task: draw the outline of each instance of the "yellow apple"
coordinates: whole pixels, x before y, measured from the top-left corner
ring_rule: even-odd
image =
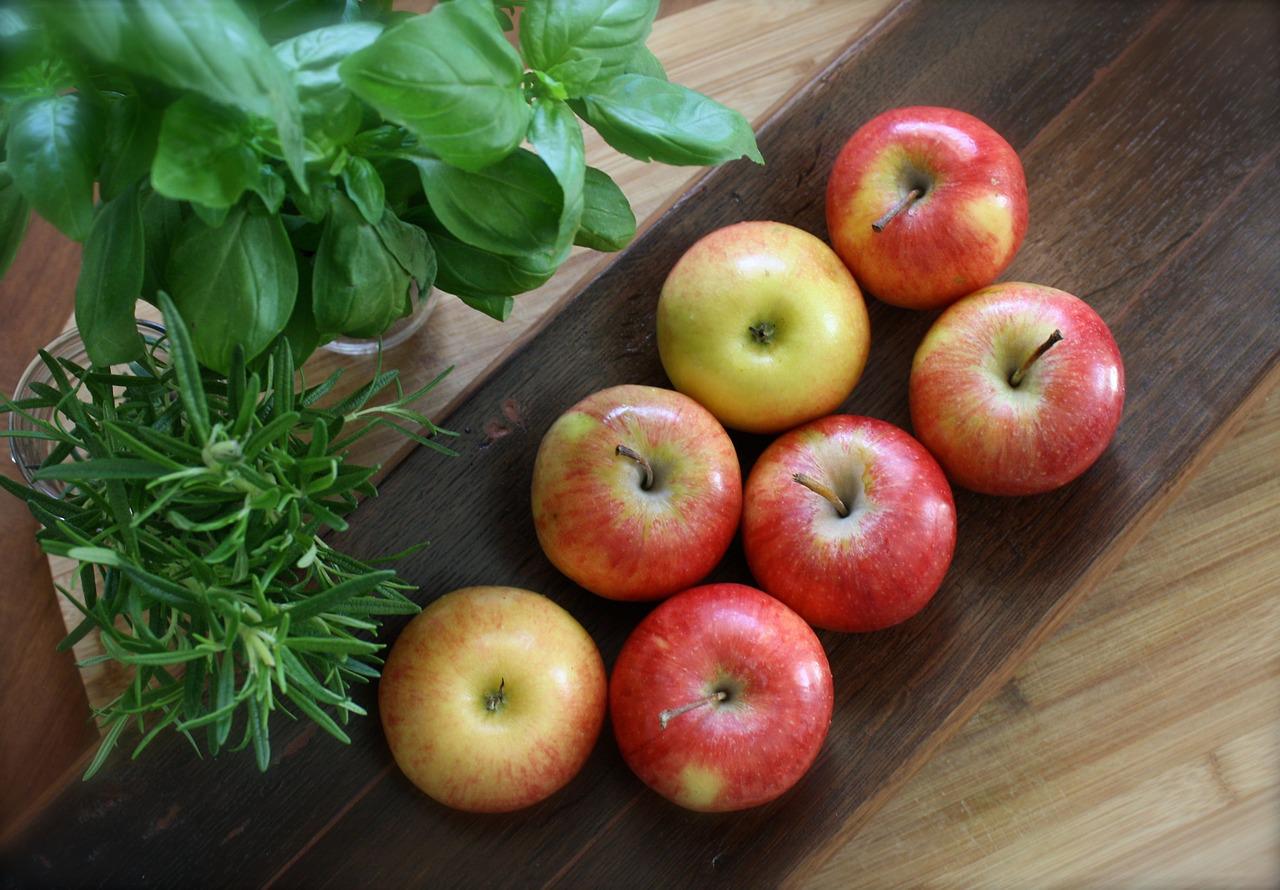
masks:
[[[386,737],[397,764],[413,784],[446,806],[473,812],[506,812],[532,805],[559,790],[578,773],[595,744],[604,719],[607,689],[604,665],[592,638],[568,612],[541,594],[509,587],[470,587],[444,595],[412,620],[397,639],[387,659],[379,689],[379,709]]]
[[[665,281],[657,309],[658,345],[662,363],[675,388],[701,403],[727,427],[755,433],[773,433],[832,412],[850,395],[864,368],[870,343],[869,322],[860,289],[838,256],[821,240],[798,228],[777,222],[749,221],[722,228],[703,237],[682,256]]]

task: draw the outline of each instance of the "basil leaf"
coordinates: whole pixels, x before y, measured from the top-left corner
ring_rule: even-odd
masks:
[[[544,99],[535,104],[528,138],[543,162],[555,177],[561,189],[563,206],[560,215],[558,244],[562,246],[561,252],[566,255],[583,213],[583,187],[585,171],[585,152],[581,128],[569,107],[563,102]]]
[[[247,119],[236,109],[214,103],[197,95],[187,95],[167,108],[162,119],[156,153],[151,172],[152,184],[159,193],[177,200],[186,200],[214,208],[231,207],[245,191],[257,182],[259,171],[257,155],[249,144],[250,132]]]
[[[666,81],[668,77],[660,60],[645,46],[641,45],[635,48],[634,52],[623,67],[622,73],[642,75]]]
[[[99,178],[101,199],[111,200],[125,191],[128,187],[148,173],[156,150],[160,118],[150,106],[144,106],[135,93],[119,97],[112,104],[107,121],[105,150]]]
[[[369,223],[376,224],[382,217],[385,199],[384,187],[381,179],[371,163],[362,157],[350,157],[342,170],[341,177],[347,193]]]
[[[415,158],[431,208],[449,232],[464,242],[491,252],[503,254],[519,254],[553,249],[557,241],[562,203],[559,184],[545,162],[527,150],[519,149],[480,172],[469,172],[430,158]]]
[[[299,283],[298,289],[299,297],[295,302],[293,312],[281,334],[290,344],[291,352],[300,365],[319,345],[322,339],[315,322],[310,295],[312,291],[313,263],[310,258],[297,256]]]
[[[303,128],[296,92],[279,60],[271,52],[265,38],[232,0],[66,0],[58,5],[56,16],[67,32],[99,58],[136,73],[152,77],[169,86],[196,91],[213,100],[274,121],[285,159],[294,175],[303,176]]]
[[[194,213],[208,228],[215,229],[221,227],[226,220],[229,212],[228,207],[213,208],[194,202],[189,204]]]
[[[396,260],[404,271],[417,281],[420,291],[424,293],[431,287],[437,274],[436,257],[426,233],[420,227],[401,220],[391,210],[386,210],[374,227],[385,248]]]
[[[557,264],[546,254],[512,256],[495,254],[465,244],[441,232],[431,232],[430,236],[437,260],[436,287],[460,297],[483,295],[511,296],[531,290],[546,282],[556,272]]]
[[[582,100],[584,117],[612,147],[643,161],[653,160],[674,165],[712,165],[744,156],[763,164],[750,124],[742,115],[701,94],[681,86],[638,74],[624,74],[600,86]]]
[[[601,67],[600,59],[592,57],[573,59],[557,64],[544,73],[557,83],[568,97],[577,98],[584,94],[597,78]]]
[[[312,284],[312,309],[317,329],[323,333],[368,337],[378,336],[403,312],[411,277],[386,248],[374,227],[368,224],[353,203],[344,195],[335,192],[316,255]]]
[[[14,107],[10,114],[6,148],[9,173],[17,187],[38,213],[73,240],[82,241],[88,236],[94,217],[93,184],[98,164],[98,150],[101,144],[101,122],[87,99],[79,94],[73,93],[30,100]]]
[[[143,344],[135,323],[134,308],[142,286],[144,241],[138,191],[136,186],[100,207],[84,248],[81,268],[76,288],[75,319],[91,362],[98,366],[109,366],[140,358],[143,353]]]
[[[144,239],[144,270],[140,294],[143,299],[154,303],[157,291],[167,289],[165,272],[172,244],[184,220],[182,205],[153,191],[144,201],[141,208]]]
[[[24,238],[30,215],[30,206],[13,181],[5,161],[0,161],[0,279],[4,276],[12,262]]]
[[[288,71],[298,93],[304,117],[322,112],[328,107],[325,96],[336,91],[347,92],[338,73],[338,66],[346,57],[373,43],[384,30],[380,23],[363,21],[318,28],[276,44],[271,50]]]
[[[586,171],[584,195],[584,207],[579,228],[575,238],[575,244],[603,251],[616,251],[626,246],[636,234],[636,220],[629,202],[619,186],[603,171],[590,167]]]
[[[520,26],[520,43],[523,54],[533,67],[545,70],[564,62],[586,58],[599,58],[601,65],[598,76],[606,79],[620,73],[633,54],[635,46],[643,43],[649,34],[659,5],[658,0],[577,0],[569,4],[562,0],[529,0],[522,12]]]
[[[324,27],[352,21],[361,15],[361,0],[251,0],[249,5],[256,10],[258,17],[258,27],[269,41],[273,42]]]
[[[505,321],[509,316],[514,306],[514,300],[511,296],[483,295],[478,294],[468,295],[459,294],[458,297],[467,305],[499,321]]]
[[[264,164],[259,167],[257,180],[250,187],[261,199],[266,210],[272,214],[278,213],[283,203],[286,193],[286,187],[284,179],[270,165]]]
[[[388,30],[371,45],[347,58],[338,68],[343,81],[353,93],[390,120],[409,128],[430,151],[451,165],[474,171],[497,162],[517,147],[525,135],[530,113],[521,88],[524,64],[495,21],[489,0],[452,0]]]
[[[224,225],[212,230],[197,218],[188,219],[177,236],[165,271],[174,301],[191,330],[197,358],[205,366],[224,374],[229,369],[235,346],[241,344],[247,361],[262,353],[285,326],[292,313],[297,293],[297,269],[293,251],[279,216],[250,215],[241,205],[231,210]]]

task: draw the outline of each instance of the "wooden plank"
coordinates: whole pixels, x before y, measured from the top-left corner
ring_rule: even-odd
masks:
[[[1276,357],[1266,331],[1277,322],[1275,241],[1280,189],[1275,166],[1275,73],[1257,70],[1270,24],[1263,7],[1175,8],[1133,41],[1147,10],[1107,7],[1087,11],[1098,32],[1070,26],[1049,6],[993,22],[981,8],[931,40],[919,13],[907,14],[815,93],[854,121],[884,103],[949,100],[993,120],[1027,152],[1029,177],[1090,182],[1072,209],[1032,210],[1060,214],[1058,238],[1025,248],[1019,274],[1047,278],[1063,256],[1072,282],[1051,280],[1088,296],[1113,324],[1130,363],[1131,409],[1116,445],[1090,475],[1064,492],[1022,502],[961,496],[961,548],[954,577],[931,610],[899,631],[863,638],[826,636],[838,674],[838,722],[816,771],[789,799],[756,814],[700,820],[669,808],[638,789],[607,742],[572,788],[532,814],[489,821],[446,814],[385,775],[386,756],[375,731],[363,732],[350,753],[312,744],[294,752],[267,801],[256,787],[220,787],[231,780],[166,749],[167,779],[190,784],[161,805],[104,799],[87,790],[62,801],[34,836],[50,861],[82,862],[89,843],[103,880],[129,881],[138,861],[163,870],[158,842],[204,879],[255,874],[239,840],[267,825],[270,842],[258,838],[257,865],[292,848],[307,806],[345,801],[283,882],[317,884],[326,878],[525,881],[560,876],[566,883],[647,882],[658,874],[687,880],[782,877],[817,842],[848,828],[895,770],[884,767],[888,748],[923,750],[922,730],[931,740],[967,706],[974,675],[998,678],[1010,637],[1033,640],[1064,613],[1092,567],[1111,560],[1219,435],[1246,394],[1261,386]],[[523,494],[536,437],[564,405],[592,387],[622,380],[660,380],[644,320],[619,314],[628,304],[647,316],[664,270],[701,227],[749,215],[774,215],[819,230],[821,202],[796,185],[780,196],[758,172],[739,168],[719,175],[663,224],[664,239],[647,238],[455,416],[475,423],[464,468],[448,476],[415,454],[362,515],[394,518],[377,524],[363,518],[353,541],[372,552],[425,533],[437,541],[410,569],[433,596],[460,580],[492,580],[495,572],[553,593],[584,619],[610,656],[642,609],[606,608],[557,579],[531,545]],[[947,68],[896,81],[894,59],[938,52],[1007,45],[1026,39],[1028,56],[988,75],[1014,92],[986,101],[1023,101],[1033,122],[1000,126],[998,108],[963,99],[981,86],[943,82]],[[1157,154],[1158,140],[1137,138],[1134,154],[1082,154],[1033,165],[1037,144],[1064,144],[1068,134],[1102,148],[1120,147],[1114,119],[1100,138],[1087,127],[1110,100],[1162,106],[1138,125],[1179,141]],[[873,354],[873,372],[853,397],[852,409],[902,420],[905,379],[887,354]],[[511,395],[524,400],[527,429],[486,446],[477,425]],[[875,306],[872,329],[908,355],[924,321]],[[226,840],[211,878],[203,848],[172,852],[182,838]],[[790,124],[810,139],[823,131],[802,100],[790,110]],[[803,159],[774,128],[764,140],[770,158]],[[981,527],[1024,527],[1033,543],[995,539]],[[1034,57],[1048,66],[1026,96],[1016,94]],[[221,821],[248,811],[254,824],[211,834]],[[1145,205],[1109,216],[1140,185]],[[306,796],[296,786],[319,779],[339,786]],[[1225,183],[1203,172],[1214,167],[1252,179]],[[124,767],[111,776],[130,789],[143,776]],[[841,96],[853,71],[869,96]],[[106,825],[128,839],[127,851],[110,845]],[[817,150],[833,154],[843,135],[830,134]],[[565,835],[578,841],[572,856],[558,859]],[[369,779],[348,796],[351,768]],[[425,467],[431,469],[429,499],[417,482]],[[234,815],[214,811],[218,800],[235,802]],[[1182,343],[1186,329],[1210,342]],[[1146,180],[1154,156],[1160,181]],[[556,362],[582,364],[572,374]]]
[[[1280,599],[1275,596],[1280,567],[1280,392],[1275,392],[1116,569],[1012,679],[884,808],[807,883],[814,888],[847,888],[858,875],[873,875],[878,888],[1067,887],[1280,887]]]

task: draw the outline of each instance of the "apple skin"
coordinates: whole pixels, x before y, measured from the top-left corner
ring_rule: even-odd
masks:
[[[749,567],[761,586],[817,627],[848,632],[875,631],[904,621],[923,609],[938,589],[951,562],[956,542],[956,514],[951,490],[942,470],[922,445],[896,426],[868,417],[840,415],[823,418],[785,434],[768,447],[751,470],[744,498],[743,541]],[[831,502],[795,481],[794,474],[803,474],[830,487],[851,510],[843,518]]]
[[[657,340],[662,363],[675,388],[699,401],[728,427],[754,433],[775,433],[834,410],[850,395],[864,368],[870,343],[869,321],[860,289],[846,268],[825,243],[805,231],[778,222],[750,221],[715,230],[691,246],[672,269],[663,286],[657,310]]]
[[[957,484],[977,492],[998,495],[1027,495],[1049,491],[1072,481],[1094,463],[1112,439],[1124,408],[1125,374],[1120,352],[1105,322],[1085,302],[1066,292],[1035,284],[1008,282],[986,288],[953,305],[937,319],[915,352],[910,380],[910,407],[914,430]],[[1010,386],[1009,375],[1057,329],[1064,337],[1031,365],[1018,387]]]
[[[532,488],[532,510],[537,537],[550,562],[579,585],[599,595],[616,600],[646,600],[669,596],[698,582],[717,565],[734,537],[741,514],[741,472],[732,442],[719,422],[697,402],[675,391],[640,385],[621,385],[591,394],[560,416],[544,436],[535,461]],[[622,444],[649,460],[655,473],[652,489],[643,489],[644,472],[637,463],[616,453]]]
[[[917,309],[938,309],[995,280],[1014,258],[1026,233],[1028,204],[1024,171],[1016,152],[998,133],[972,115],[949,108],[919,106],[894,109],[875,117],[857,130],[840,151],[828,180],[826,211],[830,240],[859,283],[874,296],[896,306]],[[917,187],[925,193],[878,232],[871,225]]]
[[[708,812],[739,810],[767,803],[789,790],[811,767],[828,733],[833,705],[832,679],[825,651],[810,627],[786,606],[757,589],[740,584],[712,584],[685,591],[659,605],[631,633],[618,656],[610,683],[610,706],[615,736],[624,759],[641,780],[662,796],[687,809]],[[661,723],[662,713],[711,696],[720,689],[729,693],[728,700],[706,703]]]
[[[443,805],[471,812],[510,812],[539,802],[563,787],[579,772],[595,744],[606,713],[607,683],[603,663],[593,640],[568,612],[541,594],[509,587],[464,587],[440,598],[407,624],[390,651],[379,686],[379,711],[387,740],[398,766],[416,786]],[[487,697],[500,689],[503,700],[490,711]]]

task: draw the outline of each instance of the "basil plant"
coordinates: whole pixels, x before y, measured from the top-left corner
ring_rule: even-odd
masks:
[[[299,359],[335,335],[374,337],[412,310],[413,295],[435,286],[499,320],[508,317],[515,296],[548,280],[575,245],[617,251],[634,236],[635,220],[626,197],[608,175],[585,164],[581,120],[622,153],[667,164],[710,165],[744,156],[761,162],[751,128],[742,115],[669,80],[646,44],[658,0],[533,0],[512,4],[478,0],[445,0],[423,15],[395,11],[387,0],[29,0],[0,8],[0,274],[19,249],[31,208],[85,248],[76,295],[76,319],[95,365],[137,360],[144,351],[133,321],[136,300],[168,292],[190,331],[200,363],[225,374],[238,347],[250,362],[283,336]]]

